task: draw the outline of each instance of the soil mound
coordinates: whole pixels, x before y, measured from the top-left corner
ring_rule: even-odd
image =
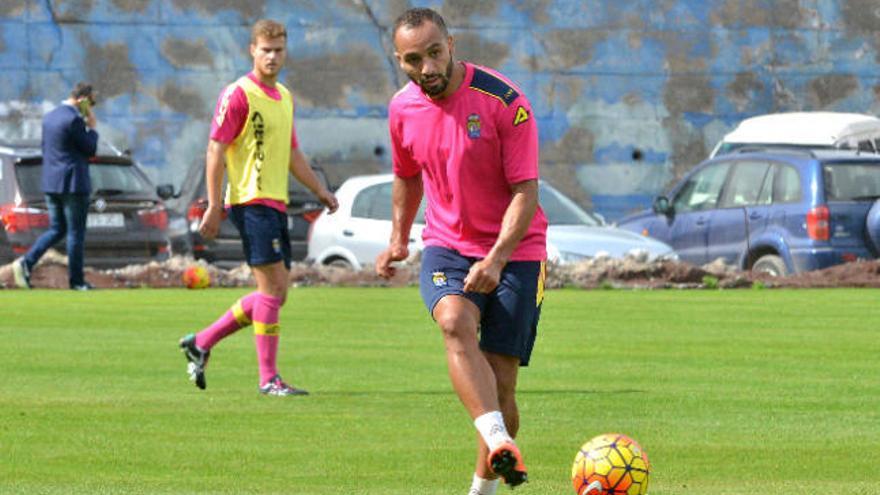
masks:
[[[644,258],[631,257],[624,259],[597,258],[570,265],[548,265],[546,284],[548,288],[574,287],[587,289],[610,288],[651,289],[674,288],[746,288],[754,286],[811,288],[838,287],[880,287],[880,260],[860,261],[787,277],[773,277],[742,272],[718,260],[707,265],[699,266],[673,261],[649,261]],[[86,268],[86,279],[97,288],[182,287],[182,275],[186,268],[198,264],[206,267],[211,277],[211,285],[217,287],[244,287],[256,285],[246,264],[227,270],[187,257],[176,256],[166,261],[106,270]],[[292,286],[324,285],[329,286],[393,286],[416,285],[418,281],[418,259],[400,266],[394,279],[387,281],[376,276],[371,267],[358,271],[335,267],[296,263],[291,267],[290,280]],[[51,249],[32,272],[32,285],[37,288],[67,289],[68,285],[66,258]],[[0,288],[15,288],[11,263],[0,267]]]

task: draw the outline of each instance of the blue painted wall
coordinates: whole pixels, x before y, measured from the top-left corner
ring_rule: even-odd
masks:
[[[0,137],[34,136],[40,114],[62,99],[77,80],[90,80],[100,89],[104,100],[97,110],[101,136],[131,150],[159,182],[180,183],[188,166],[202,163],[211,114],[220,88],[251,68],[247,48],[251,23],[266,16],[286,23],[289,31],[289,60],[283,78],[297,98],[297,127],[304,150],[326,167],[335,183],[354,173],[388,170],[386,102],[405,80],[390,54],[389,26],[399,12],[411,5],[436,7],[452,26],[459,57],[497,68],[519,83],[532,101],[540,126],[543,175],[581,203],[613,219],[640,207],[707,155],[718,139],[742,118],[766,112],[817,109],[878,113],[877,63],[880,58],[880,7],[875,0],[586,0],[451,0],[422,2],[354,0],[294,1],[264,0],[3,0],[0,5]]]

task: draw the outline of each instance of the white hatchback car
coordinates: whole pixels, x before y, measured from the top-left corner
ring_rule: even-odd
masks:
[[[342,184],[335,194],[339,202],[339,210],[332,215],[322,214],[312,225],[309,238],[307,259],[320,264],[362,269],[366,265],[372,265],[380,252],[387,247],[391,232],[391,202],[392,174],[353,176]],[[673,249],[665,243],[605,224],[601,218],[585,211],[546,182],[541,181],[539,192],[541,205],[549,221],[548,238],[548,260],[560,263],[568,263],[599,256],[620,258],[630,255],[646,254],[648,258],[676,258]],[[424,200],[412,227],[409,247],[411,255],[420,252],[423,246],[421,236],[424,225]]]

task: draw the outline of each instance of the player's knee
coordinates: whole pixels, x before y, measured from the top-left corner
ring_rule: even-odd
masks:
[[[450,339],[459,339],[471,334],[475,334],[475,324],[472,319],[468,316],[459,312],[445,312],[437,316],[437,323],[444,335],[444,338]]]

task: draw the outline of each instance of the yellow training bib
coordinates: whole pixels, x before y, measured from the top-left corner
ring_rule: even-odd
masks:
[[[281,101],[275,100],[268,96],[261,87],[245,75],[234,83],[243,89],[247,98],[249,110],[247,120],[240,133],[227,149],[225,154],[228,177],[228,184],[225,200],[226,204],[241,204],[257,199],[274,199],[288,203],[288,181],[293,125],[293,100],[289,91],[281,83],[276,83],[276,87],[281,95]]]

